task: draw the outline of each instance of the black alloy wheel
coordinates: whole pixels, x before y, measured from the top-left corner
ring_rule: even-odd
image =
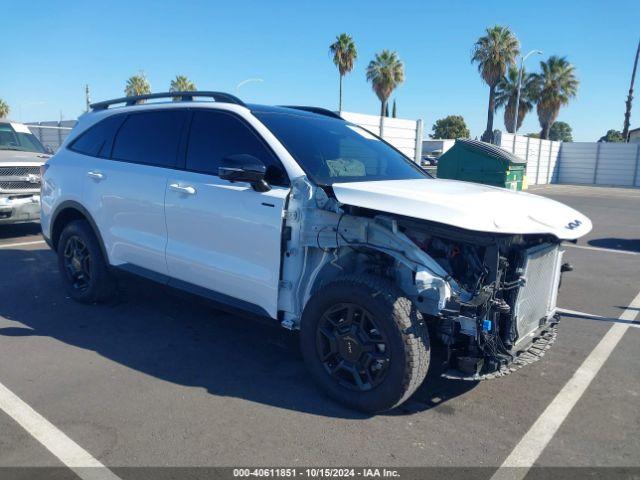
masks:
[[[317,326],[316,343],[318,354],[326,370],[338,383],[347,388],[358,391],[365,391],[370,390],[380,384],[386,376],[390,362],[390,356],[386,338],[382,331],[377,324],[374,316],[364,308],[359,305],[351,303],[340,303],[328,309],[322,316]]]
[[[91,258],[88,247],[79,236],[75,235],[68,238],[64,248],[64,266],[69,281],[72,287],[82,293],[87,291],[91,282]]]

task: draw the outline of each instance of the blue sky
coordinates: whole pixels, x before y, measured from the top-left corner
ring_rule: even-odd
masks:
[[[94,101],[121,96],[127,77],[143,69],[154,91],[165,91],[175,74],[185,74],[195,81],[199,89],[220,90],[235,93],[238,82],[255,77],[264,81],[242,85],[238,94],[247,102],[275,104],[307,104],[337,109],[338,76],[327,49],[337,33],[348,32],[354,37],[360,54],[354,70],[345,80],[344,110],[376,114],[380,104],[365,79],[366,65],[376,52],[386,48],[396,50],[405,64],[406,81],[395,93],[400,118],[423,118],[427,133],[436,119],[451,114],[463,115],[474,136],[479,136],[485,127],[488,89],[469,60],[472,44],[492,24],[508,25],[519,37],[523,50],[539,49],[549,54],[566,55],[575,66],[581,83],[578,97],[560,112],[559,119],[572,124],[575,141],[594,141],[609,128],[621,129],[633,58],[640,33],[640,8],[637,0],[607,1],[431,1],[363,2],[346,0],[317,2],[291,1],[113,1],[105,2],[45,1],[15,2],[0,0],[4,4],[0,37],[3,50],[0,74],[0,96],[11,105],[13,118],[24,121],[47,120],[76,118],[84,108],[84,85],[89,83]],[[522,132],[540,131],[535,111],[526,118]],[[640,128],[640,79],[638,83],[632,125]],[[528,70],[536,70],[539,59],[534,56],[527,61]],[[502,112],[497,113],[495,127],[503,129]]]

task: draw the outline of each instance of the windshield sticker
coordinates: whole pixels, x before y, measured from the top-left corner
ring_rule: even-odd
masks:
[[[380,140],[367,131],[359,127],[351,125],[347,125],[348,128],[357,133],[361,136],[369,140],[379,141]]]
[[[31,132],[27,126],[22,124],[16,123],[11,123],[11,126],[15,132],[20,133],[24,133],[31,134]]]
[[[330,175],[333,177],[363,177],[367,174],[363,163],[354,159],[339,159],[331,160],[327,160],[326,163],[329,169]]]

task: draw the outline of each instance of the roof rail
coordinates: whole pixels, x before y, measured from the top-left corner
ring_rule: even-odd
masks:
[[[333,111],[324,108],[311,106],[302,106],[282,105],[282,107],[300,110],[326,116],[343,120],[343,118],[337,113]]]
[[[181,101],[193,101],[194,97],[207,97],[212,98],[217,102],[235,104],[245,106],[244,102],[237,97],[228,93],[211,91],[181,91],[179,92],[167,92],[147,94],[119,98],[95,103],[89,106],[94,110],[104,110],[113,105],[123,103],[127,106],[131,106],[136,104],[140,101],[152,99],[169,98],[180,98]]]

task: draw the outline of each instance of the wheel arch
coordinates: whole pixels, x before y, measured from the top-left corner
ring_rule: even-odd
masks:
[[[316,269],[315,274],[309,278],[309,285],[302,300],[302,312],[311,297],[324,285],[337,278],[352,274],[367,273],[366,267],[363,263],[363,254],[350,249],[345,249],[343,253],[339,254],[336,259],[331,253],[331,259],[325,261],[319,269]],[[376,250],[375,253],[390,263],[394,263],[396,260],[393,256],[383,251]],[[397,284],[396,278],[392,277],[387,277],[390,282]],[[374,254],[372,250],[371,255],[366,255],[367,258],[373,258]]]
[[[108,258],[106,249],[96,223],[87,209],[77,202],[70,200],[61,203],[54,212],[51,223],[51,236],[50,241],[53,249],[57,250],[60,236],[65,227],[71,222],[77,220],[83,220],[87,221],[98,241],[103,256],[108,263]]]

